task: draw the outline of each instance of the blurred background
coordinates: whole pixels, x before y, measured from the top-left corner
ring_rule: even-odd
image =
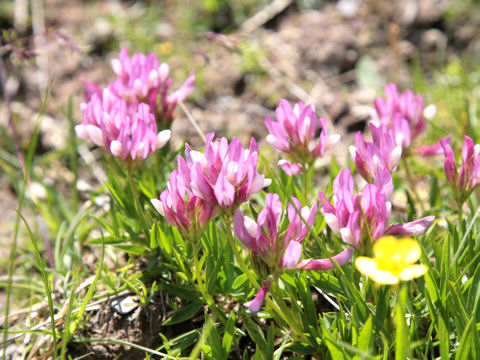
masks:
[[[170,65],[176,86],[180,85],[192,68],[198,72],[196,89],[189,106],[195,119],[205,132],[215,130],[220,135],[235,135],[246,141],[252,135],[261,140],[266,132],[262,121],[277,105],[280,98],[315,104],[319,115],[332,121],[343,135],[364,129],[374,99],[388,82],[394,81],[401,87],[421,91],[428,87],[427,103],[437,99],[431,99],[436,83],[447,83],[457,87],[466,82],[478,84],[480,47],[480,2],[472,0],[405,0],[401,1],[377,0],[343,0],[337,1],[315,0],[242,0],[170,1],[16,0],[0,2],[1,51],[7,74],[7,85],[22,140],[28,143],[31,119],[36,117],[45,90],[49,89],[49,98],[41,126],[40,151],[64,146],[62,132],[66,132],[66,104],[72,95],[75,119],[80,120],[79,104],[83,101],[83,79],[105,85],[113,76],[109,61],[125,46],[132,52],[152,52]],[[184,140],[202,144],[181,110],[177,110],[177,120],[174,125],[174,148],[178,147]],[[1,125],[5,127],[5,104],[0,103]]]

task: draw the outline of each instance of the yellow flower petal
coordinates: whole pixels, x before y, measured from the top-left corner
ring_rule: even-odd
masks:
[[[373,246],[374,258],[370,258],[361,256],[356,259],[355,264],[359,271],[379,284],[387,284],[389,285],[398,284],[400,280],[407,281],[420,277],[427,271],[426,265],[417,265],[413,264],[420,258],[421,253],[421,249],[418,243],[412,238],[406,238],[398,239],[392,236],[386,236],[379,239]]]
[[[421,264],[419,265],[411,265],[404,269],[399,275],[400,279],[404,281],[408,281],[419,277],[425,274],[428,269],[426,265]]]
[[[374,274],[377,270],[377,263],[374,259],[362,256],[358,256],[355,261],[355,265],[359,271],[363,274],[367,276],[370,276]]]
[[[398,264],[402,263],[411,264],[417,261],[420,257],[421,250],[419,245],[413,238],[406,238],[398,239],[392,236],[385,236],[376,241],[373,247],[374,257],[382,260],[387,263],[392,261]]]
[[[380,270],[379,270],[369,277],[378,284],[391,285],[398,284],[399,282],[399,278],[395,276],[395,275],[388,271]]]

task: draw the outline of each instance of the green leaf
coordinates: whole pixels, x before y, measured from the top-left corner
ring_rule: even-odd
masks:
[[[316,349],[313,346],[301,343],[295,342],[296,343],[291,343],[286,346],[286,348],[290,350],[298,353],[304,355],[309,355],[315,353]]]
[[[164,348],[173,348],[171,349],[178,348],[179,350],[183,350],[189,347],[195,343],[198,339],[201,329],[195,329],[191,331],[190,331],[179,336],[173,339],[161,346],[158,350],[160,350]]]
[[[373,343],[373,320],[372,316],[369,316],[359,335],[358,344],[359,349],[362,350],[366,351],[370,349],[372,347]]]
[[[369,313],[368,307],[362,295],[359,291],[353,284],[351,280],[345,277],[341,277],[343,278],[339,278],[340,283],[343,287],[347,294],[352,304],[355,304],[354,307],[358,312],[361,317],[360,317],[359,321],[362,322],[366,321],[367,317],[368,317]]]
[[[202,302],[195,302],[190,304],[183,307],[177,311],[169,318],[162,324],[165,325],[172,325],[184,322],[194,317],[199,311],[202,308],[203,304]]]
[[[25,219],[22,214],[18,213],[18,215],[22,220],[28,232],[30,238],[35,250],[35,254],[40,268],[44,285],[45,286],[48,305],[51,322],[51,332],[53,341],[54,351],[54,359],[57,359],[57,350],[56,325],[54,317],[54,310],[52,294],[50,282],[47,274],[45,264],[42,256],[38,247],[37,242],[32,232],[30,227]]]
[[[312,326],[312,327],[316,327],[317,323],[317,314],[310,289],[310,285],[302,278],[296,278],[296,288],[298,291],[300,296],[300,300],[303,306],[307,316],[308,324]]]
[[[480,314],[479,310],[480,302],[480,263],[476,269],[474,274],[472,278],[471,285],[468,294],[467,306],[473,315],[474,314],[477,322],[480,322]]]
[[[390,312],[390,300],[389,302],[391,292],[390,291],[390,287],[385,286],[379,289],[379,297],[378,297],[375,315],[375,321],[377,329],[381,329],[383,326],[388,313]]]
[[[225,326],[225,329],[222,340],[222,346],[226,354],[229,354],[231,350],[232,342],[233,344],[235,325],[235,313],[232,311]]]
[[[441,312],[437,322],[439,322],[438,326],[440,345],[440,352],[441,358],[442,360],[446,360],[450,359],[449,348],[449,335],[448,320],[448,316],[446,320]]]
[[[213,358],[216,359],[226,359],[227,355],[224,351],[224,350],[220,341],[220,337],[217,330],[210,317],[208,317],[207,320],[207,324],[206,328],[210,329],[207,339],[212,351]]]
[[[232,285],[232,289],[235,291],[237,291],[241,288],[248,282],[248,278],[247,275],[243,274],[236,278]]]
[[[273,360],[274,352],[275,331],[275,326],[271,325],[268,330],[267,337],[267,344],[265,354],[266,360]]]
[[[254,342],[259,347],[262,352],[266,349],[267,344],[262,330],[258,324],[254,322],[251,318],[246,318],[244,324],[245,328],[246,328],[248,333]]]
[[[330,353],[332,359],[339,360],[345,360],[344,352],[343,352],[342,348],[326,328],[325,326],[322,326],[323,339]]]
[[[173,284],[163,283],[162,286],[165,289],[170,293],[175,296],[179,297],[184,300],[196,302],[199,298],[199,295],[193,291],[190,291],[191,287],[187,287],[179,285]]]
[[[470,355],[470,351],[473,340],[473,332],[476,331],[475,320],[473,316],[468,323],[463,333],[460,341],[460,345],[457,350],[455,357],[455,360],[464,360],[473,359]]]

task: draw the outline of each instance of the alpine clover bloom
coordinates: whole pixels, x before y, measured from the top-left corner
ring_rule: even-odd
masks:
[[[192,191],[186,186],[185,181],[190,179],[190,177],[186,177],[184,172],[183,177],[176,169],[170,174],[167,188],[161,194],[159,199],[150,199],[152,204],[159,213],[164,216],[167,223],[178,228],[181,234],[186,238],[192,241],[197,241],[200,237],[209,221],[216,216],[215,208],[208,204],[202,199],[194,195]]]
[[[256,271],[261,276],[267,278],[255,299],[245,304],[252,311],[258,311],[263,303],[266,294],[271,284],[271,278],[281,275],[285,269],[326,270],[334,268],[334,264],[328,259],[311,259],[300,262],[302,251],[302,242],[306,237],[315,220],[317,212],[316,202],[311,208],[307,207],[302,208],[300,203],[296,198],[292,197],[287,209],[289,225],[285,232],[280,231],[283,210],[279,195],[268,193],[265,198],[265,207],[258,215],[256,222],[248,216],[243,216],[240,210],[236,211],[234,218],[234,232],[239,241],[252,252],[251,260]],[[350,260],[351,254],[350,250],[332,258],[342,266]]]
[[[111,65],[118,78],[103,89],[97,84],[84,81],[84,92],[86,103],[81,104],[83,115],[83,122],[75,128],[78,136],[105,148],[107,152],[125,160],[129,157],[133,160],[140,158],[144,159],[155,150],[164,146],[170,137],[170,131],[166,130],[156,133],[158,128],[165,129],[169,127],[173,119],[173,112],[177,102],[185,99],[194,89],[195,74],[193,71],[183,85],[172,94],[168,94],[172,81],[168,76],[169,68],[167,64],[163,63],[159,65],[157,57],[151,53],[147,55],[137,53],[130,58],[125,47],[120,53],[120,58],[112,60]]]
[[[126,47],[120,51],[119,58],[111,60],[111,66],[117,77],[115,81],[109,84],[111,91],[129,103],[137,101],[147,103],[155,116],[158,126],[162,128],[169,128],[173,118],[173,112],[178,102],[186,99],[194,91],[195,72],[191,72],[187,79],[180,88],[171,94],[168,94],[173,80],[169,75],[169,66],[165,63],[159,64],[158,58],[152,52],[147,55],[139,53],[134,54],[130,58]]]
[[[354,142],[355,146],[349,146],[350,153],[358,171],[366,181],[372,184],[380,169],[387,169],[390,173],[395,171],[401,159],[402,150],[402,146],[396,144],[394,133],[386,124],[378,124],[371,121],[370,126],[373,142],[366,142],[361,132],[357,132],[354,138]]]
[[[134,103],[128,104],[107,88],[102,91],[100,96],[96,92],[91,95],[90,101],[86,104],[82,104],[83,116],[83,123],[75,127],[76,135],[83,139],[91,141],[98,146],[105,148],[107,152],[124,160],[144,159],[156,150],[163,147],[170,138],[170,130],[157,131],[157,127],[154,116],[151,112],[149,105],[142,103]]]
[[[270,133],[266,139],[268,143],[287,158],[279,161],[278,165],[289,175],[296,175],[302,171],[305,167],[309,167],[314,163],[315,159],[324,155],[325,151],[333,147],[340,140],[340,135],[327,135],[327,122],[324,118],[317,119],[313,105],[306,105],[301,102],[295,104],[293,108],[287,100],[281,99],[279,105],[276,109],[276,121],[271,120],[269,116],[266,117],[265,124]],[[321,129],[319,136],[316,135],[320,125]]]
[[[460,205],[465,202],[476,187],[480,185],[480,144],[474,145],[473,139],[465,135],[462,150],[462,165],[460,171],[458,171],[457,166],[452,148],[444,138],[440,140],[445,156],[444,170],[448,182],[453,191],[455,199]]]
[[[229,144],[226,138],[214,139],[214,133],[209,133],[206,137],[205,149],[203,153],[191,149],[187,143],[185,154],[185,159],[179,157],[179,173],[184,178],[185,186],[196,196],[202,199],[207,203],[217,208],[219,212],[231,217],[240,204],[247,201],[249,197],[271,184],[271,180],[258,173],[257,169],[258,157],[258,145],[253,137],[251,140],[249,149],[245,149],[239,140],[235,137]]]
[[[354,193],[354,181],[349,168],[340,171],[333,183],[333,204],[328,200],[323,192],[319,191],[319,201],[321,205],[321,211],[328,225],[334,232],[339,233],[343,241],[364,252],[378,239],[384,235],[403,235],[407,236],[423,234],[435,218],[434,216],[428,216],[412,222],[389,226],[387,225],[391,211],[390,197],[393,191],[392,179],[388,170],[382,169],[377,175],[374,184],[367,184],[360,193]]]
[[[378,123],[387,125],[392,130],[396,145],[401,146],[404,150],[404,154],[411,145],[412,140],[425,131],[427,124],[426,119],[432,119],[436,113],[436,109],[435,105],[424,106],[424,101],[420,94],[415,94],[411,91],[407,90],[399,94],[395,84],[391,83],[385,86],[385,99],[381,97],[374,100],[374,104]],[[419,147],[412,152],[425,156],[440,155],[442,150],[440,144],[439,143],[432,145]]]
[[[373,251],[374,257],[372,258],[361,256],[357,257],[355,261],[355,265],[359,271],[370,278],[377,283],[381,284],[392,285],[397,284],[401,281],[409,281],[425,274],[427,270],[426,266],[422,264],[414,264],[420,258],[421,250],[419,245],[413,238],[408,238],[398,239],[392,236],[386,236],[379,239],[373,246]]]
[[[253,252],[253,257],[260,257],[269,270],[269,273],[275,273],[284,268],[293,269],[298,263],[302,253],[302,247],[301,243],[309,233],[309,229],[303,222],[297,212],[299,210],[305,222],[312,228],[317,212],[317,204],[315,203],[311,209],[307,207],[302,208],[299,202],[296,198],[292,197],[292,203],[287,206],[289,225],[285,233],[281,236],[279,229],[283,210],[279,195],[268,193],[265,198],[265,207],[259,214],[256,222],[249,217],[242,215],[241,210],[237,210],[234,217],[234,232],[239,241]]]

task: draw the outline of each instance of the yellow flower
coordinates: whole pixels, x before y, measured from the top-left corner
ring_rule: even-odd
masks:
[[[413,264],[420,258],[421,250],[419,245],[413,238],[406,238],[398,239],[392,236],[385,236],[376,241],[373,247],[374,257],[372,258],[360,256],[356,259],[355,264],[358,270],[369,277],[378,284],[397,284],[400,280],[407,281],[417,278],[425,274],[427,267],[422,264]]]

